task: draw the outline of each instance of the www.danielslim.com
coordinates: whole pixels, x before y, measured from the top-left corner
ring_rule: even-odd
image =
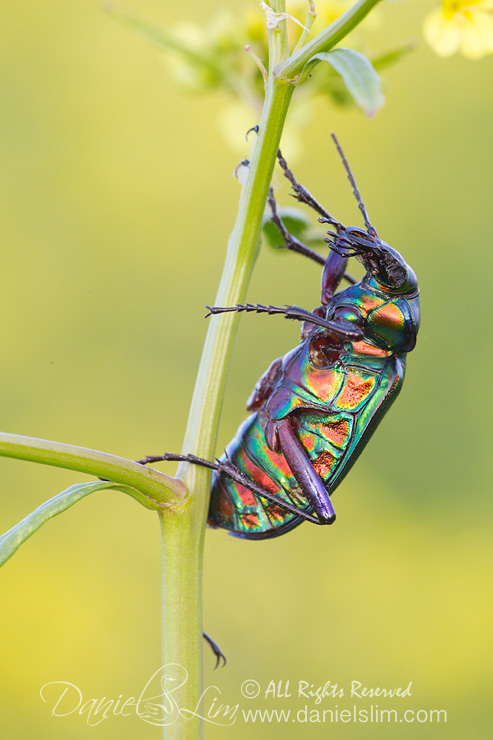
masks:
[[[242,709],[241,713],[245,723],[300,723],[304,724],[359,723],[409,723],[433,723],[447,723],[447,710],[427,710],[423,709],[415,710],[409,709],[401,711],[393,709],[381,709],[376,704],[364,709],[359,708],[355,705],[350,709],[340,709],[336,708],[321,710],[306,706],[297,710],[281,709]]]

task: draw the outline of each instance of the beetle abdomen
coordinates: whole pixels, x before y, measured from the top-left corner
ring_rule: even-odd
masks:
[[[242,537],[251,538],[274,537],[303,522],[302,518],[268,500],[260,498],[243,485],[227,477],[214,473],[208,523],[213,526],[224,528]],[[269,493],[275,494],[279,499],[302,510],[310,510],[311,505],[301,493],[283,455],[269,449],[264,435],[265,411],[259,411],[246,419],[239,428],[233,440],[229,443],[221,460],[228,460],[249,478]]]
[[[371,436],[378,422],[398,394],[403,380],[405,364],[403,358],[391,357],[367,358],[346,356],[337,371],[339,377],[337,391],[333,398],[315,407],[306,401],[302,384],[292,384],[292,372],[279,378],[276,389],[259,410],[244,421],[221,459],[228,460],[250,479],[266,491],[279,497],[280,502],[285,502],[305,511],[311,511],[311,504],[301,492],[283,454],[270,450],[264,430],[277,419],[289,416],[298,439],[306,451],[315,470],[329,492],[334,490],[352,466]],[[253,539],[275,537],[302,523],[302,518],[268,500],[260,498],[249,489],[228,477],[214,473],[209,518],[209,525],[226,529],[238,536]],[[284,403],[279,405],[278,398],[284,398]]]

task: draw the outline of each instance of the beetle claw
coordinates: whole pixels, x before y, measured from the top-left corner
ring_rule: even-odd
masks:
[[[223,667],[226,665],[227,661],[226,657],[223,653],[218,645],[208,634],[204,632],[203,637],[209,645],[213,652],[216,657],[216,664],[214,670],[218,668],[222,659],[223,663]]]

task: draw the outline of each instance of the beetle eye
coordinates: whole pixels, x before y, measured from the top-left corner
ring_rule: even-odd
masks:
[[[330,367],[339,359],[340,353],[340,348],[330,341],[327,335],[319,333],[310,340],[309,356],[311,364],[315,367],[319,368]]]

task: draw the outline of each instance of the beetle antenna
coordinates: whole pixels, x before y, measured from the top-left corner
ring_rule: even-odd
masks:
[[[354,177],[351,170],[348,162],[345,156],[341,146],[335,134],[333,132],[331,135],[342,161],[344,167],[346,171],[348,179],[352,187],[354,195],[357,201],[362,214],[367,232],[378,239],[378,233],[370,221],[366,208],[362,199]]]

